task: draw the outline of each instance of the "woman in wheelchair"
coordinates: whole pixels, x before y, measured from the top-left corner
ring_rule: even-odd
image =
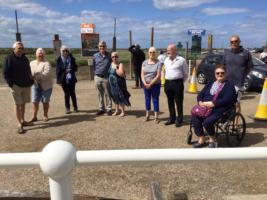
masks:
[[[195,133],[198,137],[198,141],[192,145],[195,148],[201,148],[207,146],[205,139],[204,128],[209,138],[208,148],[215,148],[216,146],[215,129],[214,125],[222,116],[225,111],[229,109],[235,104],[237,97],[235,88],[233,84],[226,80],[226,68],[222,65],[217,65],[215,69],[215,75],[216,81],[208,83],[198,95],[197,97],[198,105],[202,107],[206,106],[211,109],[211,113],[206,117],[202,117],[192,114],[191,122]]]

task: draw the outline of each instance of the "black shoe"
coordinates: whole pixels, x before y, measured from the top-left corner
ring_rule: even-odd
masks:
[[[77,113],[78,112],[78,108],[74,108],[74,113]]]
[[[216,141],[212,142],[209,142],[208,148],[217,148],[218,145]]]
[[[181,122],[177,121],[175,123],[176,128],[177,127],[181,127],[183,123],[184,122],[179,121]]]
[[[17,133],[19,134],[23,134],[27,131],[23,128],[23,125],[20,125],[18,128]]]
[[[103,115],[105,112],[102,110],[98,110],[100,111],[97,111],[96,115]]]
[[[65,113],[66,114],[70,114],[70,112],[71,114],[70,109],[66,108]]]
[[[165,122],[165,125],[170,125],[175,123],[175,121],[171,120],[167,120],[169,121]]]
[[[205,143],[202,143],[197,142],[193,144],[193,148],[202,148],[208,145],[204,142]]]
[[[107,110],[107,115],[110,116],[112,115],[112,111],[110,109],[108,112]]]

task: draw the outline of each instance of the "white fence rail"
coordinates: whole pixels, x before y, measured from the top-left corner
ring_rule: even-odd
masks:
[[[267,159],[267,147],[239,148],[227,148],[205,149],[149,149],[127,150],[111,150],[77,151],[73,145],[65,141],[60,140],[49,143],[42,152],[34,153],[6,153],[0,154],[0,168],[9,168],[13,167],[17,168],[36,167],[40,166],[41,169],[45,175],[49,176],[50,194],[52,200],[73,200],[71,185],[71,172],[76,165],[95,165],[118,164],[141,163],[179,162],[192,161],[210,161],[229,160],[233,161],[240,160],[263,160]]]

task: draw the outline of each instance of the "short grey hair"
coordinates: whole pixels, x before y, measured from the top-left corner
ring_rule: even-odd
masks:
[[[19,41],[15,41],[17,42],[13,43],[12,48],[14,49],[19,45],[23,46],[24,47],[23,43]]]
[[[100,41],[98,44],[98,46],[102,45],[107,46],[105,41]]]
[[[70,52],[70,50],[66,45],[62,45],[60,49],[61,54],[63,54],[63,51],[66,50],[69,52]]]
[[[156,48],[152,46],[152,47],[149,48],[148,52],[156,52]]]
[[[45,56],[45,50],[42,48],[38,48],[36,51],[36,56],[40,53],[44,54]]]

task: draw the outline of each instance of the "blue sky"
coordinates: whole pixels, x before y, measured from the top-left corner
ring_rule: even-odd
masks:
[[[26,47],[52,47],[53,34],[59,34],[62,42],[70,47],[80,47],[80,24],[90,22],[96,24],[96,31],[100,34],[100,38],[107,41],[110,48],[113,35],[113,24],[114,18],[117,18],[117,46],[121,48],[125,48],[129,46],[129,30],[132,30],[133,42],[138,43],[145,48],[149,47],[150,41],[150,33],[151,27],[154,27],[155,33],[155,47],[165,47],[170,43],[177,43],[179,40],[183,45],[188,40],[190,45],[191,38],[187,34],[187,29],[205,29],[207,33],[213,34],[214,40],[214,47],[225,48],[228,46],[228,40],[231,35],[236,34],[240,35],[242,43],[245,47],[257,47],[265,45],[267,41],[267,31],[266,27],[267,17],[267,0],[155,0],[59,0],[55,1],[51,0],[0,0],[0,47],[10,47],[15,39],[15,25],[14,10],[18,10],[19,24],[19,28],[22,35],[22,39]],[[207,36],[203,36],[202,41],[203,48],[207,46]]]

